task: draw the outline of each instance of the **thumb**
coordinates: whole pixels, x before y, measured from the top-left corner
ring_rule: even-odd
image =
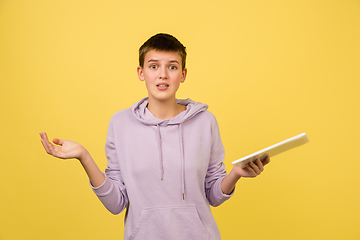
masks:
[[[63,145],[63,140],[57,139],[59,138],[54,138],[53,141],[53,143],[59,145]]]

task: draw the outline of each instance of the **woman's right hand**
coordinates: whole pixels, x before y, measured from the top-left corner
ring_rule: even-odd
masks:
[[[61,140],[56,138],[52,140],[54,144],[50,143],[47,136],[45,132],[41,132],[43,133],[40,133],[41,138],[41,142],[43,146],[47,153],[55,157],[63,159],[68,159],[75,158],[81,160],[87,152],[87,150],[81,145],[75,142],[66,140]]]

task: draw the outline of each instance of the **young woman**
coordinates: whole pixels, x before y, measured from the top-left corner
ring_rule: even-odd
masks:
[[[139,49],[139,66],[137,70],[139,79],[145,82],[149,95],[129,108],[116,112],[110,121],[106,144],[106,151],[108,166],[103,175],[86,149],[79,144],[71,141],[55,139],[53,141],[56,145],[50,143],[45,133],[41,133],[41,141],[47,153],[62,159],[75,158],[79,160],[89,177],[94,192],[107,209],[115,215],[126,209],[124,239],[220,239],[220,234],[209,205],[218,206],[232,196],[236,182],[242,177],[256,177],[264,170],[264,166],[270,161],[269,156],[263,161],[250,162],[245,168],[234,167],[228,175],[223,164],[224,151],[215,117],[207,109],[207,105],[187,99],[183,100],[176,99],[176,93],[181,83],[185,81],[187,73],[185,47],[173,36],[166,34],[157,34],[145,42]]]

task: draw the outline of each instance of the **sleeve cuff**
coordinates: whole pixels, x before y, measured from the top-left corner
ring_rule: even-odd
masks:
[[[215,197],[217,200],[215,204],[214,205],[215,207],[220,205],[231,197],[232,197],[235,191],[235,187],[233,190],[228,196],[228,194],[224,194],[221,189],[221,183],[223,179],[224,178],[220,178],[215,184],[216,185],[215,188],[216,189],[215,193]]]
[[[89,183],[92,189],[97,196],[104,196],[108,194],[113,188],[113,186],[111,182],[107,176],[107,175],[103,173],[105,177],[105,181],[100,186],[96,187],[93,186],[89,180]]]

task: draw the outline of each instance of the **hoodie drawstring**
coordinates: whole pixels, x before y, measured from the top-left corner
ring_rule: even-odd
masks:
[[[182,190],[183,200],[185,200],[185,175],[184,177],[185,171],[185,166],[184,151],[183,142],[182,131],[182,127],[181,123],[177,126],[179,126],[179,133],[180,151],[181,157],[182,173]]]
[[[163,162],[162,147],[162,142],[161,137],[160,126],[158,123],[157,127],[158,133],[159,151],[159,155],[160,165],[161,176],[161,180],[163,180],[164,171]]]
[[[183,140],[182,131],[182,127],[181,122],[178,126],[179,134],[180,151],[181,159],[181,179],[182,197],[184,201],[185,199],[185,166],[184,151]],[[160,124],[157,124],[158,137],[159,147],[159,156],[160,166],[161,176],[161,180],[163,180],[164,172],[163,160],[162,147],[162,142],[160,128]]]

